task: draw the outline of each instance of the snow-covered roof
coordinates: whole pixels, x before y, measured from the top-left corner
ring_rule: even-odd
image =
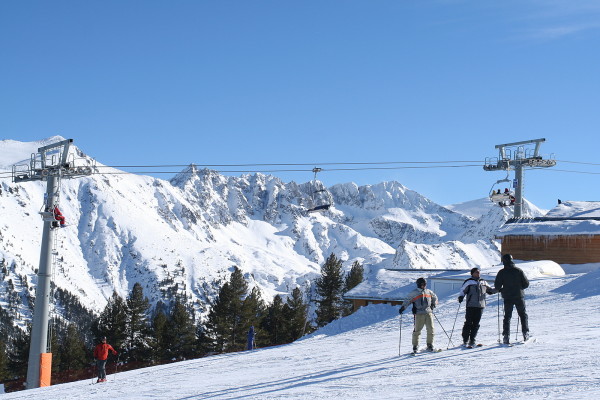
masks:
[[[410,290],[414,289],[414,278],[407,279],[407,271],[380,269],[377,273],[371,276],[356,287],[346,293],[344,297],[348,299],[382,300],[384,301],[401,300]],[[561,266],[555,262],[550,260],[539,260],[541,261],[521,262],[516,262],[516,265],[524,272],[528,279],[536,279],[550,277],[564,276],[565,272]],[[470,272],[460,271],[445,271],[426,278],[429,280],[465,280],[470,276]],[[501,265],[481,268],[481,277],[487,281],[492,283],[498,271],[504,267]],[[419,269],[414,271],[418,273]]]
[[[600,201],[564,201],[548,212],[544,217],[571,218],[578,218],[582,217],[584,218],[591,217],[600,218]]]
[[[406,284],[406,273],[402,271],[382,269],[382,267],[375,275],[370,277],[354,288],[347,292],[344,296],[347,299],[366,299],[389,300],[398,300],[403,298],[408,291],[402,289]]]
[[[565,272],[559,264],[550,260],[540,260],[536,261],[522,262],[518,261],[514,263],[518,268],[522,269],[528,279],[537,279],[547,277],[565,276]],[[430,280],[438,279],[461,280],[467,279],[471,274],[468,272],[447,271],[430,277]],[[493,281],[499,270],[503,268],[503,264],[480,268],[482,278],[488,281]]]
[[[600,202],[594,201],[565,201],[549,211],[544,217],[530,218],[523,218],[510,220],[497,231],[496,236],[501,237],[509,235],[532,235],[536,236],[555,235],[596,235],[600,234]]]

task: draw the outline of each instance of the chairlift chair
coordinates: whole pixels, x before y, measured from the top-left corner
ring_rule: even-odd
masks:
[[[328,210],[331,206],[331,202],[328,198],[326,199],[318,193],[328,193],[321,182],[321,188],[317,190],[317,173],[323,170],[318,167],[314,167],[312,171],[314,172],[313,186],[314,188],[311,194],[312,207],[306,210],[308,213],[317,212],[324,212]]]
[[[493,203],[502,207],[513,205],[515,200],[514,194],[512,191],[505,189],[504,193],[500,189],[496,190],[495,187],[504,182],[510,183],[512,181],[508,178],[509,173],[507,170],[507,174],[506,178],[499,180],[493,185],[490,191],[489,198]]]

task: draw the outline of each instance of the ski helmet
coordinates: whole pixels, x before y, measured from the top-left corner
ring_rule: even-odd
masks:
[[[421,277],[422,278],[418,278],[416,282],[417,286],[418,287],[420,288],[426,286],[427,282],[425,278]]]
[[[502,260],[501,258],[503,264],[511,263],[513,260],[513,259],[512,255],[507,253],[502,256]]]

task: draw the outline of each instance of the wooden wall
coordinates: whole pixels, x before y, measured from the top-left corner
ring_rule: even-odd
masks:
[[[393,306],[396,305],[402,304],[402,301],[392,301],[374,300],[356,299],[352,299],[353,305],[353,311],[357,310],[361,307],[371,304],[389,304]]]
[[[600,235],[582,235],[548,236],[518,235],[510,235],[501,238],[501,250],[502,254],[511,253],[514,259],[523,260],[550,260],[564,264],[572,264],[593,263],[600,262]]]

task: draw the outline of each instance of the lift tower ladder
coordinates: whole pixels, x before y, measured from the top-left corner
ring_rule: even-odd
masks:
[[[544,168],[556,166],[556,160],[552,159],[545,159],[540,155],[539,151],[541,144],[546,141],[546,138],[537,139],[510,143],[496,145],[495,147],[499,152],[499,157],[486,158],[483,168],[486,171],[508,171],[513,167],[515,171],[515,194],[514,217],[521,218],[523,210],[523,196],[524,186],[523,182],[524,172],[524,168]],[[525,145],[535,144],[534,150],[526,149]]]

